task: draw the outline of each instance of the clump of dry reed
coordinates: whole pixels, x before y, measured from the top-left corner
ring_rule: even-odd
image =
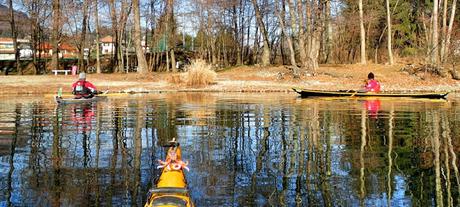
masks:
[[[169,78],[168,82],[175,84],[184,84],[188,86],[193,87],[205,86],[214,83],[217,76],[216,72],[212,70],[212,66],[201,59],[197,59],[197,60],[192,61],[191,65],[187,66],[186,68],[187,72],[184,74],[178,75],[174,75]]]

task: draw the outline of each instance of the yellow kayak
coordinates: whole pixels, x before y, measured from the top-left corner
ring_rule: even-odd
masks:
[[[167,154],[166,160],[164,161],[159,160],[160,166],[157,167],[163,169],[157,184],[156,183],[156,187],[149,190],[149,197],[144,207],[193,207],[194,205],[192,201],[188,191],[184,173],[184,169],[188,170],[187,163],[181,160],[181,150],[178,142],[173,139],[168,146],[169,148]]]

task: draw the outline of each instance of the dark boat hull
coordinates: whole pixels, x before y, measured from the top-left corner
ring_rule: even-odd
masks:
[[[55,95],[55,99],[56,103],[61,104],[73,104],[84,103],[88,103],[103,100],[107,98],[108,97],[102,96],[95,96],[91,98],[87,99],[83,98],[78,99],[70,98],[64,98],[56,96]]]
[[[445,99],[449,92],[431,93],[422,93],[424,92],[416,93],[387,93],[383,92],[377,93],[366,92],[346,91],[328,91],[312,90],[293,88],[293,90],[300,94],[302,98],[303,97],[403,97],[418,98],[441,99]]]

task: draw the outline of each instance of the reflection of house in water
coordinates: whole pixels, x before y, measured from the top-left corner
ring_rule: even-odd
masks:
[[[15,59],[14,48],[13,39],[11,38],[0,38],[0,60],[13,60]],[[20,59],[24,59],[33,57],[32,56],[33,52],[31,48],[30,41],[26,39],[17,39],[18,46]]]
[[[74,58],[78,57],[78,49],[74,46],[70,44],[66,43],[62,43],[58,45],[59,54],[59,58]],[[51,43],[46,42],[39,45],[39,48],[37,48],[37,57],[39,53],[41,57],[51,57],[53,53],[53,47]]]
[[[14,131],[15,125],[14,120],[10,120],[10,118],[2,117],[2,122],[0,122],[0,156],[10,154],[11,152],[11,147],[14,141],[14,137],[15,129]]]
[[[7,135],[0,135],[0,156],[6,155],[10,154],[11,148],[12,142],[13,144],[13,139],[10,134],[9,138]]]

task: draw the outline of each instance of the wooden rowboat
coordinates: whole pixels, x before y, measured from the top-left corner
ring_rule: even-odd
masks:
[[[145,207],[162,206],[168,206],[193,207],[194,205],[187,188],[187,183],[185,178],[184,169],[188,171],[187,162],[182,162],[181,155],[181,151],[178,141],[177,143],[174,138],[168,145],[163,147],[169,147],[165,161],[159,160],[160,164],[159,168],[163,169],[155,188],[150,189],[147,202],[146,201]]]
[[[55,100],[57,104],[71,104],[86,103],[98,101],[107,99],[107,97],[105,96],[95,96],[91,98],[85,99],[87,98],[74,99],[76,98],[64,98],[57,96],[55,96]]]
[[[441,99],[445,99],[449,92],[415,92],[411,93],[389,92],[381,92],[377,93],[373,92],[369,92],[347,91],[332,91],[312,90],[297,88],[293,88],[293,90],[300,94],[302,98],[303,97],[360,97],[403,97],[418,98]]]

